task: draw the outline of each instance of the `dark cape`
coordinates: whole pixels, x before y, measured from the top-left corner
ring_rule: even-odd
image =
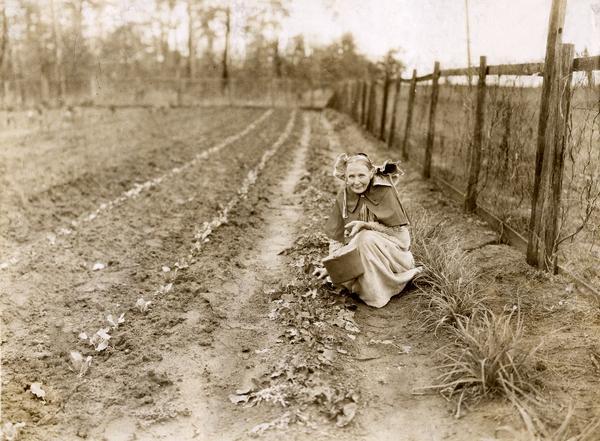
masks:
[[[329,238],[339,242],[344,242],[344,226],[351,221],[360,220],[361,206],[366,205],[374,220],[389,227],[408,225],[409,221],[396,190],[387,176],[376,174],[365,192],[360,195],[348,190],[344,187],[338,194],[325,225],[324,231]]]

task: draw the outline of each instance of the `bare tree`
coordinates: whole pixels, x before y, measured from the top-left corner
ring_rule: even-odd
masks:
[[[188,78],[192,79],[195,75],[195,53],[194,30],[194,18],[192,5],[194,0],[187,0],[188,29],[188,73]]]
[[[228,6],[225,10],[225,17],[226,15],[225,24],[225,43],[223,52],[222,67],[222,80],[223,88],[227,88],[229,79],[228,62],[228,54],[230,41],[231,23],[231,12]]]
[[[58,83],[59,99],[62,103],[64,99],[66,91],[66,85],[63,67],[62,38],[60,31],[60,28],[56,14],[55,0],[50,0],[51,15],[52,23],[52,33],[54,44],[54,78]]]

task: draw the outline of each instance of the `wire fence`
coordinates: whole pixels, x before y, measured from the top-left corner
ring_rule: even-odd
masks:
[[[424,169],[428,168],[427,161],[428,139],[432,138],[430,175],[463,203],[468,196],[472,157],[477,131],[476,122],[479,111],[482,118],[480,154],[475,193],[477,210],[487,213],[487,219],[504,234],[503,240],[516,243],[523,249],[527,249],[532,213],[537,156],[543,75],[529,76],[545,66],[540,64],[486,67],[486,81],[483,98],[478,98],[478,86],[469,86],[464,69],[441,71],[437,86],[431,74],[414,81],[398,78],[386,86],[386,81],[356,82],[337,88],[330,105],[340,111],[349,113],[371,133],[388,143],[389,147]],[[600,287],[600,83],[597,79],[600,69],[600,56],[574,60],[572,78],[560,99],[568,102],[564,145],[559,186],[560,206],[557,218],[554,257],[561,268],[572,273],[598,291]],[[385,93],[389,103],[385,117],[382,112]],[[366,106],[355,102],[352,97],[369,101]],[[511,75],[490,75],[503,70]],[[356,93],[356,89],[366,89],[367,94]],[[577,66],[586,66],[586,71],[577,71]]]

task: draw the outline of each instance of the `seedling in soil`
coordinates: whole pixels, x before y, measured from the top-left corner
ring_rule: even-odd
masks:
[[[0,428],[0,440],[15,441],[18,439],[18,435],[19,429],[25,426],[25,423],[19,422],[18,423],[6,422]]]
[[[168,293],[172,290],[173,286],[173,283],[169,283],[167,284],[162,286],[157,290],[155,294],[157,295],[160,294],[164,294]]]
[[[108,342],[111,337],[108,333],[110,330],[110,328],[102,328],[95,333],[92,337],[88,337],[88,336],[85,332],[79,333],[79,338],[83,340],[88,340],[90,345],[94,346],[95,350],[98,352],[105,350],[108,346]]]
[[[136,308],[137,307],[139,311],[143,313],[146,312],[149,306],[152,302],[150,301],[145,301],[142,296],[137,300],[136,304]]]
[[[42,384],[37,382],[30,384],[30,392],[37,397],[43,400],[44,400],[46,393],[42,388]]]
[[[69,356],[71,364],[70,369],[77,373],[79,377],[83,377],[89,368],[91,364],[92,360],[92,356],[88,356],[84,359],[81,353],[76,351],[72,351]]]
[[[189,267],[189,265],[186,260],[185,258],[180,261],[181,262],[176,262],[175,265],[176,268],[179,269],[185,269]]]
[[[115,320],[112,315],[113,314],[109,314],[106,318],[108,322],[111,326],[114,329],[118,328],[119,325],[123,323],[124,323],[125,319],[124,318],[124,313],[123,313],[117,318],[116,322]]]

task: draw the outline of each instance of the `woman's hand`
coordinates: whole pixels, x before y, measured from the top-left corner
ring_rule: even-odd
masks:
[[[329,276],[327,269],[324,267],[318,267],[313,271],[312,275],[317,277],[317,278],[325,281],[326,282],[332,283],[331,279]]]
[[[368,222],[360,221],[352,221],[348,223],[344,227],[347,232],[347,236],[351,238],[355,236],[359,232],[363,229],[370,229],[370,226]]]

